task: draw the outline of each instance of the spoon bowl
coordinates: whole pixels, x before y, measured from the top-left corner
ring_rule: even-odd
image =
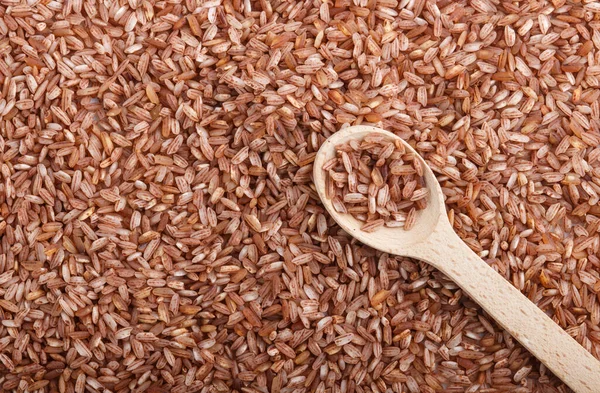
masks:
[[[460,287],[469,297],[480,305],[493,319],[577,393],[600,393],[600,362],[595,358],[548,316],[469,248],[455,233],[447,217],[443,192],[433,172],[420,155],[407,143],[393,133],[374,127],[361,125],[344,128],[331,136],[323,143],[315,158],[313,174],[315,186],[324,206],[340,227],[361,242],[382,252],[419,259],[437,268]],[[389,141],[400,140],[408,151],[412,152],[423,166],[425,185],[429,192],[427,207],[419,212],[414,226],[409,231],[402,228],[381,227],[372,232],[365,232],[360,229],[364,224],[348,214],[337,212],[326,194],[326,174],[323,168],[325,163],[336,156],[336,146],[354,139],[361,141],[365,136],[379,134]]]
[[[314,181],[317,185],[317,191],[322,202],[330,214],[343,229],[364,244],[379,250],[384,250],[397,255],[412,256],[412,251],[416,245],[425,242],[430,235],[432,230],[439,224],[440,217],[446,215],[443,193],[439,184],[433,172],[420,155],[407,143],[389,131],[370,126],[354,126],[343,129],[329,137],[322,145],[314,161]],[[336,211],[331,201],[326,195],[325,189],[326,175],[325,171],[318,169],[323,167],[325,163],[336,156],[336,147],[353,139],[361,140],[368,135],[373,135],[374,133],[384,136],[387,141],[401,140],[408,151],[412,152],[421,163],[424,171],[425,184],[429,192],[427,208],[417,212],[417,219],[413,228],[409,231],[384,226],[372,233],[363,232],[360,228],[365,223],[356,219],[351,215]]]

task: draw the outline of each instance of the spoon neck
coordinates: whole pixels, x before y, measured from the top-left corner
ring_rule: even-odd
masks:
[[[414,249],[413,257],[424,261],[444,272],[450,268],[454,269],[459,265],[468,265],[482,262],[481,258],[457,235],[448,221],[444,220],[439,222],[435,228],[425,240]]]

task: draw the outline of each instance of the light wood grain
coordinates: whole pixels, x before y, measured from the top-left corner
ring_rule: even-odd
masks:
[[[442,190],[432,171],[410,145],[404,143],[422,162],[425,169],[425,181],[430,193],[427,208],[419,213],[415,226],[409,232],[399,228],[381,228],[372,233],[367,233],[360,230],[361,223],[350,215],[337,213],[325,195],[325,172],[321,169],[326,161],[335,156],[335,146],[351,139],[361,139],[368,134],[378,133],[390,139],[401,139],[390,132],[367,126],[352,126],[344,129],[332,135],[319,150],[314,163],[314,183],[325,207],[343,229],[363,243],[384,252],[415,258],[426,262],[437,268],[457,284],[499,324],[553,372],[558,377],[577,393],[600,393],[600,362],[595,358],[549,317],[511,284],[503,278],[478,256],[456,235],[447,218]]]

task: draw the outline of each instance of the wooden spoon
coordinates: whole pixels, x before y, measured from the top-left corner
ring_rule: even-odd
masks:
[[[369,233],[360,230],[362,223],[348,214],[338,213],[325,195],[326,173],[322,170],[324,163],[336,155],[335,147],[352,139],[362,140],[366,135],[381,134],[390,140],[403,140],[390,132],[370,126],[353,126],[343,129],[329,137],[322,145],[314,161],[314,182],[319,195],[328,212],[343,229],[362,243],[380,251],[421,260],[435,267],[452,280],[472,299],[476,302],[498,323],[563,381],[577,393],[600,393],[600,362],[595,358],[549,317],[510,283],[502,277],[465,244],[455,233],[447,217],[442,189],[431,169],[417,152],[407,143],[402,141],[408,150],[414,153],[421,162],[424,169],[424,176],[429,195],[427,207],[418,214],[416,223],[411,230],[383,227]]]

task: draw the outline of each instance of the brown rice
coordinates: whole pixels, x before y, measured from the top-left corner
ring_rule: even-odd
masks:
[[[407,152],[401,141],[391,142],[379,135],[369,135],[361,140],[353,140],[341,145],[335,146],[336,156],[326,162],[323,168],[326,173],[326,194],[337,212],[350,214],[355,218],[365,223],[361,226],[361,231],[372,232],[385,225],[391,227],[401,227],[409,231],[416,221],[416,211],[424,209],[427,204],[428,190],[424,187],[423,170],[419,160],[411,153]]]
[[[465,242],[595,356],[600,357],[599,249],[600,153],[600,8],[595,1],[396,0],[272,1],[259,0],[83,1],[0,1],[0,390],[8,392],[247,392],[367,392],[562,393],[570,391],[493,322],[447,278],[423,263],[379,253],[358,243],[336,226],[319,201],[310,177],[316,152],[327,136],[348,125],[367,124],[386,129],[412,144],[434,170],[445,194],[450,221]]]

